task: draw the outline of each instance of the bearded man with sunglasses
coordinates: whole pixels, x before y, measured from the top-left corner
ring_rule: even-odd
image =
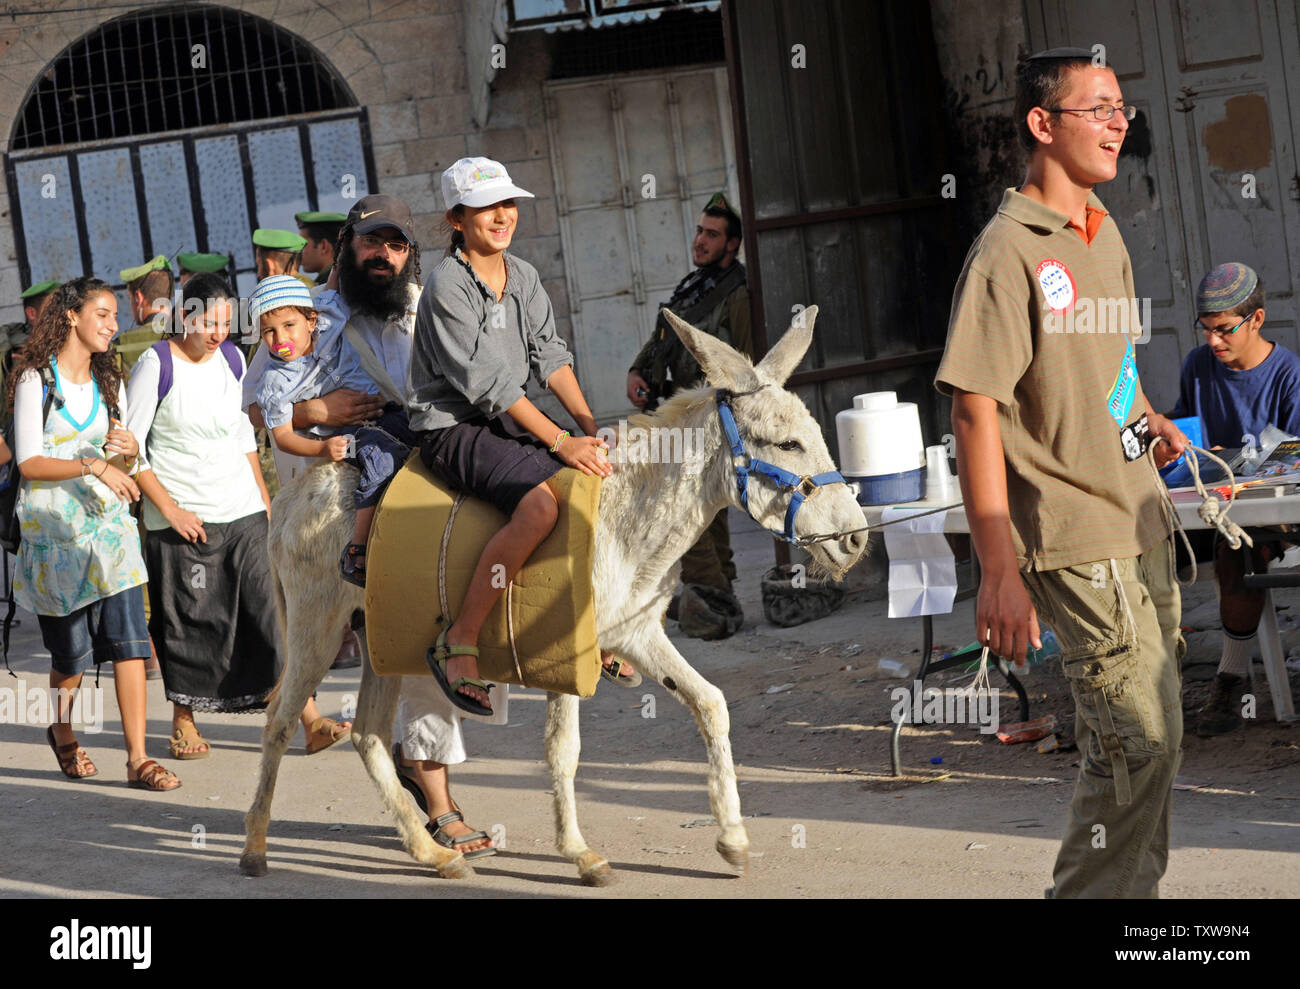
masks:
[[[1269,424],[1300,437],[1300,357],[1281,344],[1264,339],[1262,329],[1266,317],[1264,289],[1254,269],[1232,261],[1212,269],[1198,285],[1195,328],[1207,342],[1190,353],[1182,366],[1179,401],[1171,417],[1199,417],[1207,446],[1232,448],[1255,444]],[[1252,553],[1252,572],[1264,572],[1269,560],[1278,558],[1287,546],[1280,538],[1283,528],[1249,530],[1255,546],[1234,551],[1217,533],[1211,537],[1224,638],[1220,663],[1206,704],[1197,714],[1196,733],[1204,738],[1229,733],[1243,724],[1241,702],[1265,597],[1264,592],[1244,587],[1246,552]]]

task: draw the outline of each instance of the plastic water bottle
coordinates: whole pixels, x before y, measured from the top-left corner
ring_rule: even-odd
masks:
[[[879,658],[878,665],[878,672],[894,677],[904,679],[908,678],[910,674],[906,666],[903,662],[887,657]]]

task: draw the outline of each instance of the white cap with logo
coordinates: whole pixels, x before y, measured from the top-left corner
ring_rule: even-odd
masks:
[[[503,165],[485,157],[467,157],[459,160],[445,170],[442,175],[442,190],[446,210],[461,205],[477,208],[489,206],[507,199],[522,198],[534,198],[533,194],[516,186]]]

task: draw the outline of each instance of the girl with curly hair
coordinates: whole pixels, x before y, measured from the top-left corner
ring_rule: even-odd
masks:
[[[111,662],[128,757],[126,774],[129,785],[150,790],[171,790],[181,785],[177,776],[145,756],[146,700],[144,658],[150,654],[141,587],[147,579],[137,528],[127,506],[141,495],[133,478],[139,446],[134,436],[121,425],[126,403],[123,376],[109,347],[117,328],[117,301],[109,285],[90,276],[69,281],[52,296],[15,365],[7,398],[15,419],[15,457],[22,480],[16,508],[22,531],[14,581],[15,600],[37,615],[45,646],[51,655],[50,686],[58,695],[58,716],[46,735],[64,775],[78,781],[99,772],[76,740],[70,722],[72,700],[90,663]],[[43,409],[47,388],[54,393],[46,416]]]

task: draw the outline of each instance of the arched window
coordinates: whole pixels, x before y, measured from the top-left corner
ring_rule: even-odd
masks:
[[[157,254],[197,251],[232,255],[241,294],[255,283],[251,234],[257,226],[296,230],[295,212],[307,210],[345,211],[375,187],[367,118],[338,72],[308,43],[267,20],[209,3],[150,7],[106,22],[65,48],[37,78],[17,114],[5,163],[22,284],[91,274],[117,285],[120,271]]]
[[[343,108],[356,103],[343,81],[306,42],[264,19],[210,4],[186,4],[143,10],[109,21],[67,47],[43,72],[30,91],[13,131],[9,148],[19,150],[127,137]]]

